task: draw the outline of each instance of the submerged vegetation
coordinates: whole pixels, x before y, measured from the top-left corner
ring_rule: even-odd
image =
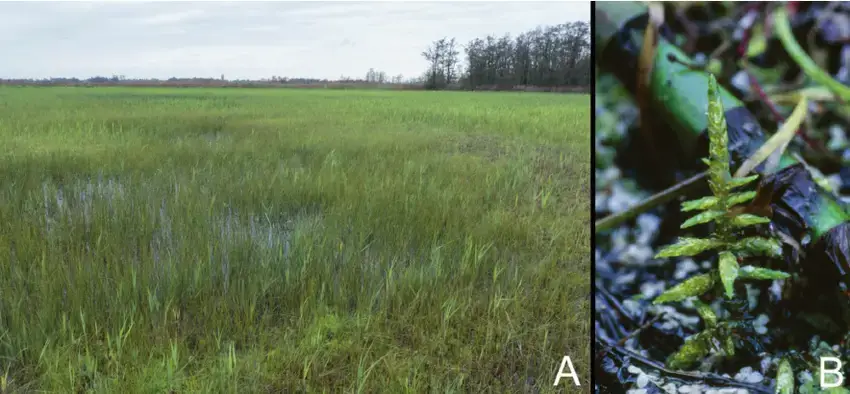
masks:
[[[373,91],[101,88],[0,88],[0,278],[0,385],[3,391],[94,392],[518,392],[550,389],[562,357],[570,354],[575,365],[588,365],[589,310],[589,99],[587,95],[438,93]],[[584,383],[588,368],[578,368]]]

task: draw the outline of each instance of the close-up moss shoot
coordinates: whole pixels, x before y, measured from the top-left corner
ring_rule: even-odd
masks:
[[[850,110],[846,95],[850,81],[846,26],[850,10],[845,4],[820,2],[755,3],[605,2],[594,4],[595,73],[594,308],[594,393],[847,393],[850,353]]]

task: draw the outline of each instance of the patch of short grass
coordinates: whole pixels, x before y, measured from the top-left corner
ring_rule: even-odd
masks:
[[[0,237],[0,362],[7,390],[65,392],[506,392],[550,390],[562,356],[569,353],[586,383],[589,377],[590,151],[589,96],[550,94],[199,89],[55,88],[0,88]]]

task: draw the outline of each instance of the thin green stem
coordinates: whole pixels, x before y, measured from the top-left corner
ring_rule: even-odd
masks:
[[[789,19],[785,7],[778,7],[773,14],[774,24],[775,30],[779,39],[788,53],[807,75],[817,82],[824,85],[841,97],[846,100],[850,100],[850,88],[849,88],[833,78],[819,67],[806,53],[796,41],[791,30]]]

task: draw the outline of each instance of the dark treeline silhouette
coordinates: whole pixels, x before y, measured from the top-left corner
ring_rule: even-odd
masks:
[[[551,26],[542,26],[512,38],[508,35],[477,38],[464,45],[458,44],[455,38],[442,38],[432,43],[422,54],[428,65],[422,76],[406,78],[402,75],[389,76],[386,72],[370,68],[363,79],[344,76],[335,79],[297,78],[278,76],[256,80],[229,80],[222,74],[219,78],[175,77],[164,79],[132,79],[122,75],[98,76],[87,78],[0,79],[0,85],[61,86],[211,87],[272,88],[282,87],[344,89],[370,88],[414,90],[420,89],[545,91],[554,92],[588,92],[591,78],[589,23],[581,21]]]
[[[580,21],[551,26],[542,26],[512,38],[508,34],[500,37],[489,36],[472,40],[462,48],[465,56],[465,69],[459,68],[461,49],[454,38],[442,38],[432,43],[422,55],[429,64],[425,74],[425,88],[430,89],[460,88],[465,89],[490,89],[494,86],[535,87],[586,87],[590,85],[591,72],[590,55],[590,28],[587,22]]]
[[[0,79],[0,85],[21,86],[76,86],[85,87],[108,86],[147,87],[223,87],[246,88],[316,88],[339,89],[358,89],[363,88],[372,89],[423,90],[423,84],[417,79],[404,80],[394,77],[386,81],[346,77],[335,79],[299,78],[273,77],[269,79],[251,80],[232,80],[212,78],[188,77],[184,78],[174,77],[166,79],[139,79],[96,76],[87,79],[71,78],[15,79]]]

